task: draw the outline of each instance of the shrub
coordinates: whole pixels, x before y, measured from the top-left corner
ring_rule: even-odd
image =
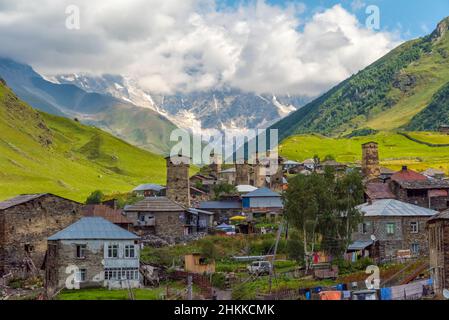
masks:
[[[226,289],[226,277],[224,273],[215,273],[213,274],[212,275],[212,286],[222,290]]]

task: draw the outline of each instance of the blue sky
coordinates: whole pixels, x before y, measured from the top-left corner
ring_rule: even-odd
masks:
[[[365,10],[368,5],[375,5],[380,8],[381,30],[386,31],[398,31],[402,39],[407,40],[425,35],[433,31],[437,23],[447,16],[449,16],[449,0],[342,0],[338,1],[334,0],[295,0],[291,1],[285,0],[265,0],[270,4],[275,4],[283,6],[289,3],[304,3],[306,6],[306,10],[303,15],[303,19],[308,19],[316,12],[333,6],[340,3],[344,8],[356,15],[361,23],[365,22],[367,16]],[[243,1],[240,0],[217,0],[222,5],[234,6]],[[354,9],[354,4],[360,4],[359,9]],[[253,0],[243,0],[244,4]]]

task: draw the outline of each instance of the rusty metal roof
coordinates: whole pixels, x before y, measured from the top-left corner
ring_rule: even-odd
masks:
[[[177,212],[187,210],[183,206],[171,200],[166,197],[147,197],[133,205],[129,205],[125,206],[124,211],[127,212]]]
[[[365,192],[368,197],[372,200],[385,199],[393,199],[397,198],[395,196],[390,189],[388,184],[384,183],[374,183],[374,182],[366,185],[366,190]]]
[[[99,204],[101,205],[87,205],[82,208],[82,215],[86,217],[102,217],[109,221],[113,223],[120,224],[131,224],[132,221],[123,215],[123,211],[119,209],[116,210],[112,208],[105,205]]]

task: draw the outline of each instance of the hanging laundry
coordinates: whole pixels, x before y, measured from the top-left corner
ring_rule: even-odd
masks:
[[[380,292],[381,298],[381,300],[392,300],[392,292],[391,288],[381,288]]]
[[[320,299],[323,300],[341,300],[342,292],[340,291],[322,291],[324,292],[320,292]]]

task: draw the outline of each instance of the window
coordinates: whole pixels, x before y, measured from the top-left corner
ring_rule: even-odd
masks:
[[[133,245],[126,245],[125,248],[125,258],[135,258],[135,246]]]
[[[411,222],[410,227],[411,225],[411,233],[418,233],[419,231],[419,223],[417,222]]]
[[[86,276],[87,270],[85,269],[79,269],[75,276],[76,278],[74,279],[78,282],[85,282],[86,280]]]
[[[109,245],[108,248],[108,258],[117,258],[118,256],[118,245]]]
[[[411,250],[413,254],[418,254],[420,250],[420,248],[419,244],[415,243],[414,242],[411,246]]]
[[[76,257],[82,259],[80,258],[85,258],[86,245],[77,245],[76,248]]]
[[[386,226],[386,230],[388,235],[392,235],[395,234],[395,223],[387,223]]]
[[[369,222],[365,222],[367,223],[362,223],[361,226],[361,232],[362,234],[366,234],[369,233],[369,230],[371,226],[371,223]]]
[[[138,268],[106,268],[105,271],[105,280],[139,280],[139,272]]]
[[[32,245],[28,243],[24,245],[24,249],[26,253],[30,253],[34,251],[34,245]]]
[[[145,215],[141,215],[140,217],[140,221],[143,222],[145,222]]]

